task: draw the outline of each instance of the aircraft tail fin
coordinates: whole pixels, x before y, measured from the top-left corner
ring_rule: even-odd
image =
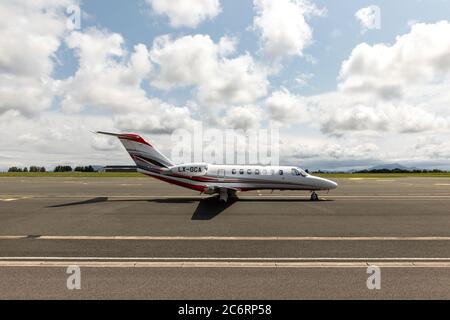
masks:
[[[152,145],[146,141],[140,136],[135,134],[121,134],[98,131],[97,134],[101,134],[105,135],[114,136],[118,138],[121,142],[139,169],[147,170],[156,169],[160,170],[168,168],[174,165],[171,160],[164,155],[159,151]]]

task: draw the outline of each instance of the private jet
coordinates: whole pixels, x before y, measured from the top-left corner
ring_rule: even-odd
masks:
[[[175,164],[155,147],[140,136],[135,134],[121,134],[98,131],[97,134],[113,136],[118,138],[136,164],[138,172],[165,182],[200,192],[204,194],[212,195],[217,194],[220,202],[227,202],[229,198],[235,198],[238,192],[261,190],[301,190],[311,192],[311,201],[319,201],[318,191],[328,191],[337,188],[338,184],[332,181],[311,175],[299,167],[291,166],[269,166],[247,165],[221,165],[202,163]]]

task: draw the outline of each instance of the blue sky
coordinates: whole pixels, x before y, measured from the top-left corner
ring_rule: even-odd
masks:
[[[342,61],[346,59],[357,44],[364,42],[371,44],[382,42],[393,43],[397,35],[406,33],[410,29],[409,22],[414,20],[431,23],[449,18],[450,2],[443,0],[422,1],[418,0],[370,1],[361,0],[355,1],[322,1],[313,1],[318,7],[326,9],[326,18],[314,17],[309,21],[314,31],[314,42],[305,52],[317,60],[316,65],[299,58],[290,59],[280,73],[273,78],[272,86],[286,86],[294,91],[305,95],[309,95],[336,89],[336,81]],[[155,37],[165,34],[187,35],[192,34],[208,34],[216,41],[225,34],[239,37],[238,51],[254,52],[258,51],[258,36],[251,30],[254,14],[252,1],[221,1],[222,11],[213,21],[206,20],[197,29],[187,28],[174,29],[169,26],[167,17],[156,16],[143,0],[130,1],[110,0],[85,0],[80,7],[90,16],[82,21],[82,29],[94,26],[122,34],[126,40],[126,45],[131,47],[138,43],[151,44]],[[379,5],[382,11],[382,29],[361,34],[359,22],[354,17],[356,11],[370,5]],[[63,64],[57,71],[57,77],[64,77],[75,72],[76,60],[70,55],[64,55]],[[298,73],[313,73],[314,76],[306,87],[298,88],[294,80]],[[340,36],[333,36],[333,32],[340,31]]]
[[[382,1],[268,0],[240,1],[210,0],[138,0],[134,1],[78,0],[43,1],[32,4],[24,0],[6,0],[1,3],[0,43],[4,49],[0,60],[0,132],[6,139],[0,142],[0,168],[12,165],[100,164],[129,162],[127,156],[115,143],[92,136],[88,130],[135,131],[162,145],[163,150],[170,153],[172,131],[181,128],[189,129],[199,121],[208,127],[244,129],[265,128],[270,123],[281,129],[281,162],[300,164],[311,168],[342,169],[368,166],[384,162],[399,162],[416,166],[449,168],[450,146],[447,139],[450,125],[450,89],[450,46],[448,42],[450,2],[446,0],[413,1],[409,0]],[[79,30],[68,29],[66,8],[79,5],[83,13]]]

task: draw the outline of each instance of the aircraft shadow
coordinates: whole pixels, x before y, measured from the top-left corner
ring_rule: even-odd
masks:
[[[50,208],[57,208],[64,207],[81,205],[92,204],[103,202],[107,202],[109,198],[105,197],[98,197],[96,198],[95,198],[83,201],[69,203],[56,205],[50,206],[47,207]]]
[[[144,199],[108,199],[108,197],[97,197],[92,199],[81,201],[49,206],[47,208],[57,208],[93,204],[105,202],[150,202],[166,204],[186,204],[198,202],[198,205],[191,218],[191,220],[212,220],[237,202],[267,202],[276,203],[297,202],[301,202],[314,203],[328,201],[334,201],[332,200],[321,200],[314,202],[312,202],[308,199],[262,199],[256,198],[248,199],[230,198],[227,203],[218,202],[217,196],[200,199],[198,198],[184,198],[150,199],[152,200]]]

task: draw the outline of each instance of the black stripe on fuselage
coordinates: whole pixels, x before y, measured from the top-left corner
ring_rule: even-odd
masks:
[[[135,157],[139,159],[140,158],[158,167],[167,168],[168,168],[168,166],[156,160],[140,155],[133,154],[133,158]]]

